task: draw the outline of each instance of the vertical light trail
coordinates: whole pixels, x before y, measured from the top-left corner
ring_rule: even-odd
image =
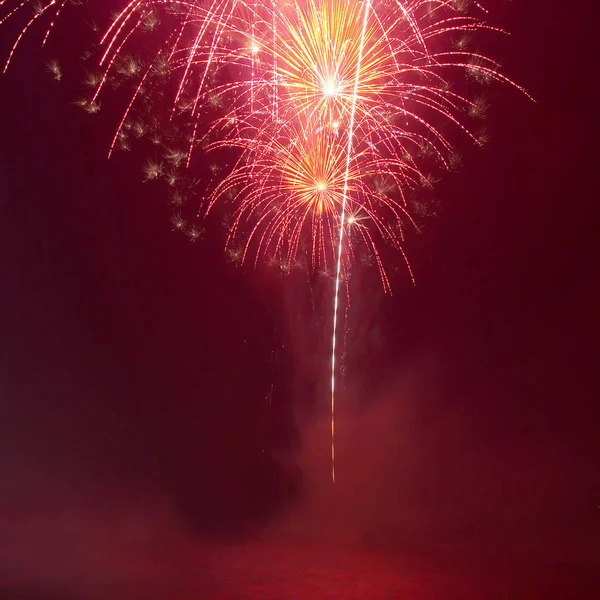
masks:
[[[348,140],[345,171],[339,234],[338,251],[335,284],[331,366],[331,452],[332,482],[335,483],[335,367],[337,319],[339,300],[339,287],[340,281],[346,206],[348,191],[348,182],[353,142],[355,115],[360,71],[369,12],[371,5],[371,0],[366,0],[358,55],[353,90],[348,133]]]
[[[272,106],[273,116],[276,122],[278,121],[277,98],[278,75],[277,70],[277,17],[276,0],[273,0],[272,5],[272,44],[273,66],[273,74],[272,87],[273,99]]]

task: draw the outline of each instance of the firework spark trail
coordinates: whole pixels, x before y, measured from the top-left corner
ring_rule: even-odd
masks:
[[[60,4],[56,10],[54,17],[51,21],[48,27],[45,35],[42,42],[43,47],[47,42],[51,32],[56,22],[59,18],[62,10],[65,6],[68,0],[63,0]]]
[[[49,4],[38,10],[34,11],[34,15],[20,32],[11,49],[3,70],[5,74],[15,53],[21,41],[31,26],[51,8],[56,4],[56,0],[51,0]],[[11,16],[26,3],[22,3],[18,8],[11,12],[6,18]],[[0,22],[1,24],[4,20],[3,18]]]
[[[333,329],[332,338],[331,379],[331,466],[332,482],[335,482],[335,367],[336,347],[337,319],[343,243],[343,237],[345,226],[345,216],[348,191],[348,181],[351,159],[354,130],[354,122],[363,49],[365,36],[371,3],[371,0],[367,0],[365,4],[362,29],[357,62],[350,116],[344,185],[340,219],[338,251],[336,273],[334,297]]]

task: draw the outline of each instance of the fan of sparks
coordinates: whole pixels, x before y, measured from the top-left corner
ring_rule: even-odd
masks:
[[[216,153],[226,170],[207,188],[198,213],[208,213],[221,203],[233,204],[226,245],[242,261],[256,261],[263,254],[289,265],[304,254],[314,269],[335,273],[331,373],[331,444],[332,476],[335,480],[334,415],[335,411],[336,341],[340,282],[360,253],[375,259],[384,289],[390,292],[390,283],[380,248],[384,242],[400,250],[412,279],[412,272],[403,250],[405,231],[416,226],[408,199],[413,189],[431,182],[423,167],[432,164],[450,171],[456,162],[452,140],[459,134],[480,145],[483,139],[472,131],[468,123],[483,114],[487,103],[466,93],[465,78],[487,83],[495,80],[517,86],[500,73],[497,62],[470,47],[473,35],[500,31],[484,23],[485,9],[472,0],[124,0],[98,44],[98,73],[87,76],[93,92],[81,105],[96,113],[105,90],[128,79],[130,92],[108,154],[124,143],[128,130],[143,135],[146,127],[135,118],[141,107],[160,128],[159,113],[166,115],[169,129],[178,121],[186,134],[172,136],[162,156],[174,167],[190,167],[195,154]],[[45,45],[64,7],[80,0],[0,0],[0,23],[24,17],[24,24],[8,54],[5,71],[26,34],[42,22],[42,40]],[[159,160],[147,164],[147,179],[177,179]],[[179,213],[172,219],[175,229],[183,229],[186,223]],[[47,65],[58,80],[62,73],[57,61]],[[201,233],[194,225],[187,232],[195,240]],[[155,144],[162,141],[153,125]]]
[[[481,21],[484,9],[470,0],[125,0],[102,34],[98,49],[98,73],[91,79],[94,88],[86,107],[95,112],[108,85],[117,75],[129,77],[130,96],[114,135],[111,154],[130,125],[136,110],[158,86],[168,98],[152,105],[153,117],[158,110],[187,125],[189,131],[174,154],[184,166],[190,166],[194,153],[220,152],[219,163],[231,165],[202,198],[200,213],[211,211],[219,202],[233,203],[227,243],[245,261],[268,255],[292,265],[300,253],[307,254],[314,269],[333,270],[339,257],[341,272],[346,273],[359,252],[375,258],[384,288],[389,291],[389,281],[379,248],[385,242],[403,251],[405,231],[415,226],[408,201],[410,191],[429,182],[423,164],[451,169],[454,157],[452,140],[460,132],[477,144],[481,141],[468,124],[483,108],[482,98],[469,99],[459,71],[481,82],[496,80],[508,82],[492,59],[469,49],[469,40],[479,31],[498,31]],[[38,29],[45,45],[65,7],[77,0],[0,0],[0,23],[20,19],[23,24],[5,64],[6,70],[26,33]],[[60,67],[55,61],[49,68],[60,78]],[[163,165],[155,164],[158,176]]]

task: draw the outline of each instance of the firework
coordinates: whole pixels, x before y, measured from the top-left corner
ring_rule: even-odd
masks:
[[[433,181],[425,169],[454,170],[457,160],[452,141],[458,131],[479,145],[482,138],[470,130],[471,121],[483,118],[488,105],[484,95],[470,98],[464,79],[507,81],[494,61],[470,49],[471,39],[479,32],[499,31],[467,13],[470,6],[481,13],[479,5],[463,0],[277,0],[267,2],[248,0],[130,0],[116,13],[99,38],[98,72],[85,75],[92,94],[77,103],[90,112],[99,111],[101,97],[116,83],[131,88],[130,100],[117,126],[110,150],[130,147],[130,138],[154,135],[153,142],[164,145],[161,125],[147,127],[143,113],[181,124],[179,147],[164,148],[165,161],[149,160],[144,168],[146,180],[165,179],[175,187],[178,169],[191,166],[193,154],[216,152],[212,166],[230,164],[231,168],[220,169],[213,188],[199,205],[202,214],[222,202],[233,202],[236,216],[228,235],[228,247],[245,245],[244,260],[274,253],[291,263],[302,248],[310,248],[312,268],[328,270],[336,261],[341,224],[350,234],[342,252],[342,272],[363,252],[376,255],[384,288],[389,292],[389,281],[377,247],[387,242],[401,249],[407,229],[415,225],[407,199],[410,190]],[[25,35],[37,28],[44,44],[70,0],[39,2],[0,0],[1,23],[19,19],[24,23],[5,61],[6,70]],[[63,75],[57,59],[46,64],[56,80]]]
[[[488,106],[485,96],[469,96],[469,81],[483,85],[497,80],[521,89],[499,72],[499,64],[471,47],[474,35],[500,31],[482,22],[485,11],[476,1],[460,0],[125,0],[99,39],[98,71],[85,77],[93,93],[79,104],[91,113],[100,110],[100,98],[111,85],[129,86],[129,101],[116,129],[109,153],[118,148],[129,149],[131,138],[147,136],[162,149],[162,157],[145,162],[145,180],[165,180],[172,189],[173,228],[185,232],[194,242],[203,230],[182,217],[181,207],[191,190],[180,188],[181,169],[191,168],[194,155],[213,152],[217,158],[208,169],[213,186],[199,203],[199,215],[215,210],[220,204],[233,203],[226,245],[229,255],[242,262],[268,255],[281,264],[291,265],[305,252],[313,269],[335,272],[331,373],[332,463],[334,430],[336,333],[340,281],[348,276],[353,260],[367,256],[375,259],[385,291],[391,290],[380,248],[383,243],[398,248],[412,276],[403,248],[406,230],[417,227],[408,198],[412,189],[432,185],[435,177],[424,169],[454,170],[459,162],[453,143],[457,133],[481,146],[486,136],[471,130],[472,124],[484,117]],[[7,69],[24,36],[40,25],[42,44],[46,43],[68,0],[0,0],[0,23],[21,19],[23,23],[3,67]],[[63,73],[55,59],[46,68],[58,81]]]

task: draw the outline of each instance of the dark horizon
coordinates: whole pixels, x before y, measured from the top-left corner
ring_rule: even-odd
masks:
[[[598,432],[598,212],[593,183],[596,118],[591,12],[568,10],[559,2],[502,2],[489,2],[492,20],[512,33],[498,45],[504,73],[529,89],[535,104],[512,89],[493,87],[488,121],[490,143],[481,151],[466,147],[461,171],[445,175],[435,188],[436,214],[406,246],[417,283],[413,287],[399,255],[390,296],[384,294],[375,267],[360,266],[351,280],[344,385],[338,399],[338,483],[329,486],[328,430],[331,282],[299,272],[284,278],[265,265],[241,268],[226,259],[220,218],[208,220],[206,237],[195,244],[172,231],[165,187],[143,182],[142,165],[134,152],[105,159],[115,117],[108,103],[97,116],[74,107],[81,67],[56,83],[43,69],[48,55],[29,39],[0,83],[0,227],[2,359],[0,377],[0,592],[13,598],[88,597],[106,590],[128,600],[150,590],[162,599],[212,593],[215,564],[250,558],[265,568],[292,545],[359,550],[376,562],[395,553],[484,581],[487,570],[507,568],[519,585],[485,598],[595,598],[600,552],[600,448]]]

